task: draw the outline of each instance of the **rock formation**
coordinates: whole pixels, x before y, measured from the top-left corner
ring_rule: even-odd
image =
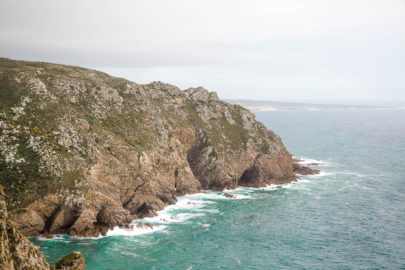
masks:
[[[51,266],[51,269],[60,270],[83,270],[86,268],[84,255],[79,252],[71,252],[56,263],[55,266]]]
[[[11,270],[34,269],[43,270],[52,269],[81,270],[85,269],[84,256],[79,252],[73,252],[63,258],[54,266],[49,264],[43,255],[35,245],[31,243],[28,239],[21,234],[15,226],[13,221],[9,217],[5,201],[5,195],[2,187],[0,185],[0,270]]]
[[[308,164],[308,166],[306,166],[299,164],[303,162],[303,160],[297,159],[293,159],[293,169],[294,173],[301,175],[311,175],[318,174],[321,172],[317,169],[313,169],[309,167],[310,166],[317,166],[320,164],[314,163]]]
[[[0,59],[0,182],[8,196],[8,205],[19,229],[26,235],[65,233],[78,236],[95,236],[105,233],[115,226],[130,226],[132,219],[152,216],[167,205],[176,203],[176,196],[197,192],[201,189],[221,190],[243,186],[261,187],[271,183],[280,184],[296,180],[293,168],[292,158],[277,135],[255,120],[255,115],[241,106],[229,104],[218,99],[217,95],[202,88],[193,88],[183,91],[174,86],[158,82],[142,85],[92,70],[53,64]]]

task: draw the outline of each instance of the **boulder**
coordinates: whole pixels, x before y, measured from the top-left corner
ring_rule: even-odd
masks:
[[[58,270],[84,270],[86,267],[85,263],[85,259],[82,253],[78,252],[72,252],[67,255],[58,261],[55,265],[55,269]]]

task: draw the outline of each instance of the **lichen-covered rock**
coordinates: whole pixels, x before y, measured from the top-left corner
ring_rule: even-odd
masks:
[[[197,192],[201,189],[223,190],[241,185],[258,187],[273,183],[283,183],[295,180],[291,156],[286,150],[279,137],[256,120],[254,114],[238,105],[232,105],[218,99],[217,94],[200,87],[183,91],[174,86],[160,82],[141,85],[122,79],[112,77],[104,73],[77,67],[0,59],[0,172],[0,183],[4,186],[8,197],[7,201],[20,228],[27,235],[54,233],[66,233],[79,236],[97,236],[116,226],[129,226],[132,219],[152,216],[167,205],[176,202],[176,196]],[[29,223],[23,224],[29,217],[33,217]]]
[[[85,263],[85,259],[82,253],[78,252],[71,252],[56,263],[54,269],[57,270],[84,270],[86,267]]]

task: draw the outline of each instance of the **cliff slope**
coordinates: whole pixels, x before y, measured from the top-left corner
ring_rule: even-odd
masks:
[[[202,88],[192,88],[182,91],[177,87],[159,82],[143,85],[110,76],[104,73],[82,68],[45,63],[16,61],[0,58],[0,183],[8,196],[7,202],[19,229],[26,235],[36,235],[46,233],[67,233],[71,235],[92,236],[103,234],[114,226],[128,226],[132,219],[155,215],[156,211],[176,201],[176,196],[196,192],[202,189],[217,189],[234,188],[239,185],[258,187],[273,183],[283,183],[295,180],[291,154],[287,152],[279,137],[255,120],[254,114],[238,105],[232,105],[218,99],[217,95]]]

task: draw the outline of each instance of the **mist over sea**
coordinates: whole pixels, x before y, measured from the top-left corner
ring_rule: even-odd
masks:
[[[259,189],[241,188],[226,192],[234,194],[236,198],[225,198],[220,191],[181,196],[177,204],[168,207],[156,217],[143,220],[155,224],[153,229],[116,230],[109,232],[108,236],[94,239],[82,239],[63,236],[54,239],[32,238],[51,263],[72,251],[80,251],[85,255],[87,269],[405,269],[405,110],[315,110],[311,111],[284,111],[256,112],[257,119],[281,136],[288,150],[294,155],[303,159],[308,163],[318,163],[322,174],[302,177],[300,182],[284,185],[281,189],[274,186]]]

